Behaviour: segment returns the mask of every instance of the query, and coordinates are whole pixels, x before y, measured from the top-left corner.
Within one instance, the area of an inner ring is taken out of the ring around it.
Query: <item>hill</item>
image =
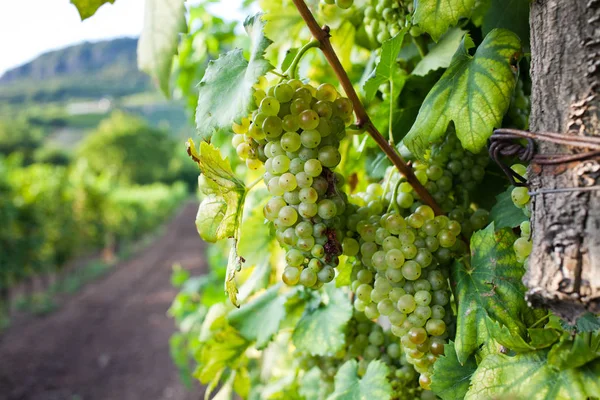
[[[136,58],[137,38],[120,38],[112,40],[96,42],[86,42],[43,54],[32,61],[8,71],[0,79],[0,102],[12,103],[65,101],[73,99],[109,97],[120,97],[153,89],[149,77],[137,69]]]

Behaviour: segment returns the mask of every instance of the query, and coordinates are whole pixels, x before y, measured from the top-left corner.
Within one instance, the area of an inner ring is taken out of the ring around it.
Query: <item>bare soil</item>
[[[194,222],[197,205],[190,203],[184,206],[155,241],[128,260],[116,265],[108,275],[88,285],[65,301],[58,310],[44,317],[31,317],[19,320],[0,336],[0,400],[181,400],[202,399],[203,391],[199,386],[189,390],[183,386],[169,355],[169,337],[175,330],[173,321],[165,314],[177,291],[170,284],[171,267],[176,261],[197,275],[206,270],[203,247],[195,228]]]

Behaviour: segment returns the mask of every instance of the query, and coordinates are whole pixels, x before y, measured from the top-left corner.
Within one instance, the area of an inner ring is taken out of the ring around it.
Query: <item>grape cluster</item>
[[[329,5],[337,5],[339,8],[344,9],[348,9],[354,4],[354,0],[322,0],[323,3]]]
[[[437,357],[443,353],[449,325],[453,322],[450,306],[450,292],[447,280],[447,267],[455,253],[463,254],[466,250],[465,243],[458,239],[461,232],[461,225],[445,216],[435,216],[430,206],[421,205],[405,217],[395,211],[383,213],[384,204],[381,200],[384,188],[377,184],[371,184],[363,195],[355,214],[348,219],[349,233],[343,244],[350,245],[358,260],[354,265],[352,289],[356,293],[355,310],[363,311],[368,318],[375,319],[383,315],[390,320],[392,334],[400,338],[401,347],[407,360],[420,374],[419,382],[424,389],[429,389],[432,366]]]
[[[430,153],[426,162],[419,161],[413,162],[413,169],[416,177],[450,218],[461,223],[461,233],[468,238],[474,232],[486,226],[489,218],[489,212],[483,208],[475,209],[471,208],[471,197],[473,192],[483,180],[485,175],[485,169],[489,162],[489,155],[484,151],[476,155],[464,149],[454,132],[450,131],[443,142],[433,145]],[[391,202],[394,194],[397,205],[403,210],[414,211],[418,206],[422,205],[412,187],[402,175],[394,174],[391,178],[391,185],[397,185],[397,191],[387,193],[387,200]],[[404,153],[410,158],[410,154]]]
[[[249,119],[234,127],[255,143],[256,151],[252,145],[245,141],[237,146],[239,156],[252,155],[246,160],[260,159],[264,153],[265,167],[264,181],[272,197],[264,207],[265,217],[275,225],[278,242],[288,249],[286,255],[287,265],[283,273],[283,279],[286,284],[293,285],[300,283],[307,287],[317,288],[333,279],[341,250],[342,230],[338,229],[341,224],[347,201],[345,194],[340,190],[344,178],[332,171],[342,161],[338,143],[345,137],[345,129],[352,121],[352,104],[347,98],[341,97],[331,84],[322,84],[317,88],[293,78],[271,86],[265,90],[256,90],[255,97],[258,107]]]
[[[530,223],[528,220],[520,224],[521,237],[516,240],[513,246],[516,255],[519,262],[525,262],[532,250],[531,232]],[[526,216],[530,216],[529,204],[531,199],[529,193],[529,189],[526,187],[514,187],[511,192],[511,199],[516,206],[522,209]],[[515,164],[510,168],[515,172],[525,178],[527,178],[527,170],[525,166],[521,164]]]
[[[369,5],[365,8],[364,15],[364,21],[365,29],[370,38],[380,44],[399,33],[402,29],[405,23],[406,10],[400,6],[399,2],[394,0],[370,0]]]
[[[364,376],[370,362],[376,360],[384,362],[390,371],[388,377],[393,389],[392,399],[399,400],[436,398],[432,393],[424,390],[418,385],[418,375],[412,365],[408,363],[401,349],[400,340],[389,331],[385,331],[380,325],[367,318],[363,312],[355,310],[353,316],[347,325],[345,337],[346,347],[334,355],[322,357],[301,354],[297,355],[301,362],[301,369],[308,370],[317,366],[321,371],[321,376],[326,386],[332,389],[335,375],[342,364],[351,359],[358,360],[358,376]]]

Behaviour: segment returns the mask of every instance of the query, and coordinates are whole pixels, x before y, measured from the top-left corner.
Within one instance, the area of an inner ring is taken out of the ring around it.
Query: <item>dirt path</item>
[[[174,329],[173,321],[166,316],[166,312],[177,291],[170,286],[171,265],[176,262],[198,274],[206,268],[201,243],[195,229],[194,221],[197,208],[196,204],[187,204],[167,226],[163,234],[147,248],[142,250],[128,261],[118,264],[109,275],[89,285],[62,304],[59,310],[45,317],[27,319],[9,328],[0,339],[0,400],[189,400],[202,398],[201,389],[195,388],[191,394],[181,384],[169,355],[169,338]]]

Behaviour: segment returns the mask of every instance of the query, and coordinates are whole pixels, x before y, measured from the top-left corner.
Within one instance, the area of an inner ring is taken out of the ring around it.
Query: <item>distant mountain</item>
[[[118,97],[153,89],[149,77],[137,69],[137,38],[121,38],[112,40],[97,42],[87,42],[43,54],[32,61],[8,71],[0,78],[0,102],[21,103],[30,101],[37,102],[62,101],[77,98]]]

